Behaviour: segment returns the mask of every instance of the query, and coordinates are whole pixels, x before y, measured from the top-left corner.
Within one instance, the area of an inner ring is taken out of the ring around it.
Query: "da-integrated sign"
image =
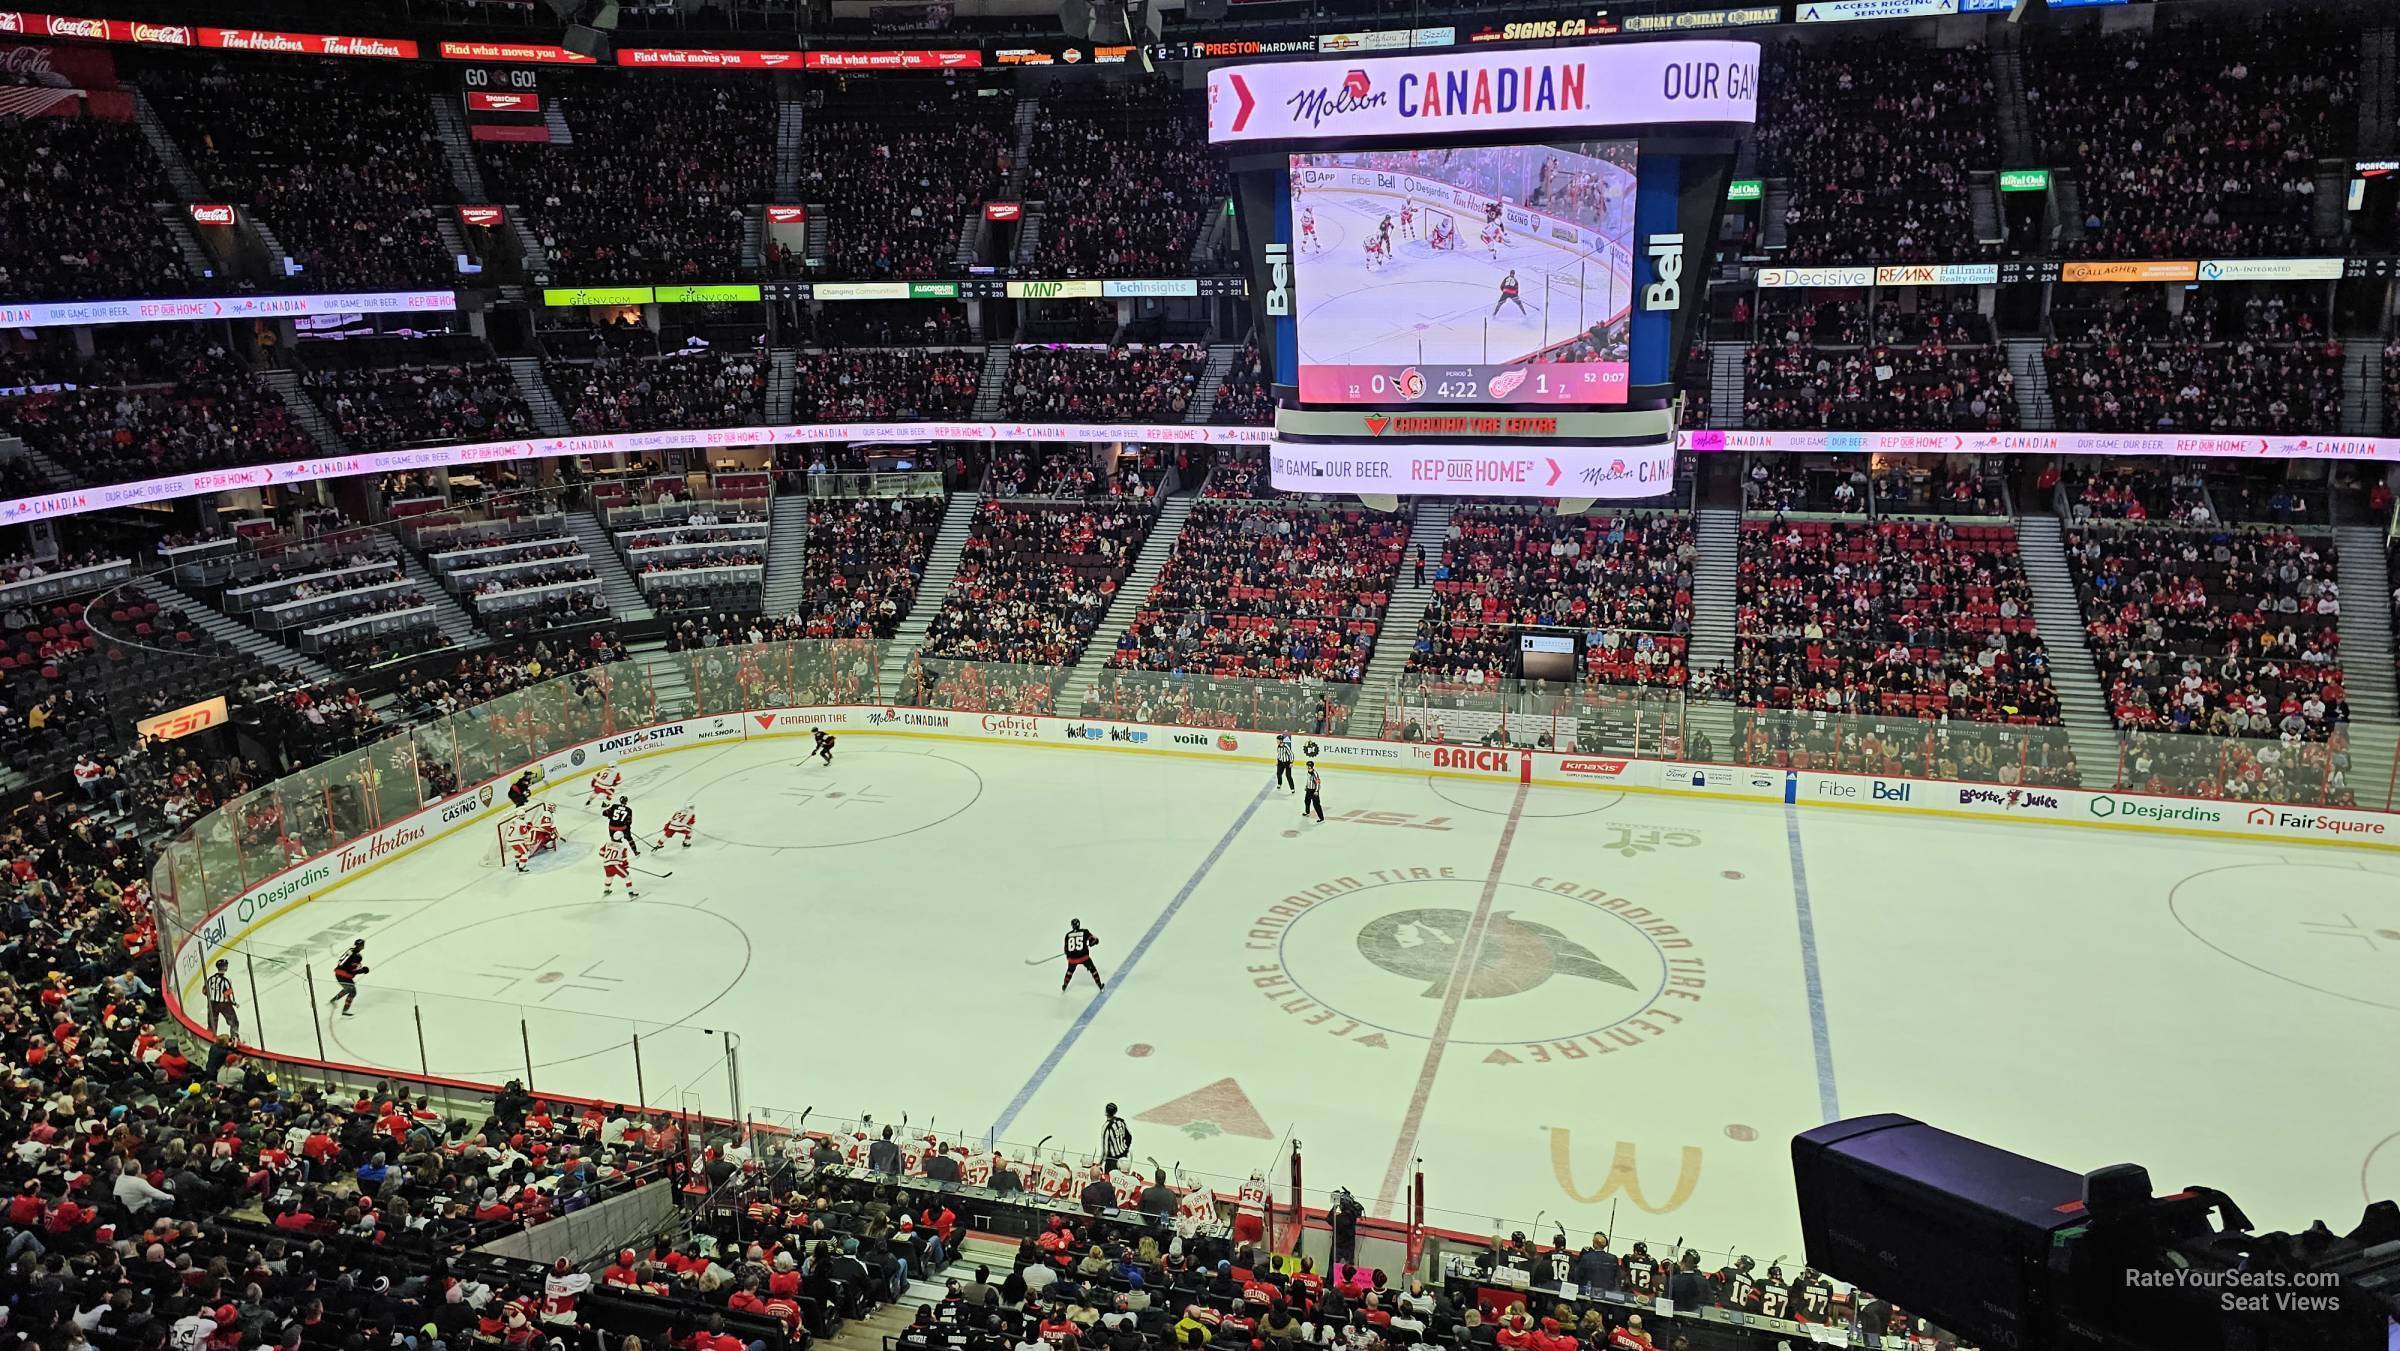
[[[1729,40],[1692,40],[1510,52],[1492,51],[1243,65],[1213,69],[1207,76],[1211,141],[1219,143],[1381,138],[1394,136],[1512,134],[1558,128],[1668,123],[1748,126],[1755,121],[1759,49],[1755,43]]]

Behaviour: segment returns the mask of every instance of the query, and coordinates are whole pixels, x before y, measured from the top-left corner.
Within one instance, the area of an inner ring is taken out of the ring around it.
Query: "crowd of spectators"
[[[413,720],[431,719],[463,711],[569,672],[631,658],[621,637],[611,629],[597,628],[574,639],[537,638],[527,642],[493,647],[462,655],[448,666],[422,665],[406,671],[394,692],[394,703]]]
[[[928,629],[923,652],[929,657],[1071,667],[1130,567],[1152,521],[1150,506],[1030,506],[991,501],[983,503],[942,609]]]
[[[2076,169],[2084,219],[2080,238],[2063,241],[2068,250],[2104,258],[2253,257],[2324,251],[2312,235],[2318,158],[2346,153],[2358,127],[2358,35],[2323,17],[2287,13],[2096,35],[2088,32],[2027,44],[2026,99],[2035,134],[2049,148],[2045,163]]]
[[[1355,683],[1364,677],[1410,526],[1406,518],[1363,510],[1210,503],[1195,506],[1165,566],[1110,658],[1111,665],[1190,674]]]
[[[15,301],[70,300],[185,293],[196,285],[156,205],[179,200],[134,121],[100,117],[0,116],[0,160],[13,166],[9,186],[0,196],[0,299]]]
[[[789,617],[807,638],[891,638],[913,604],[931,545],[943,519],[945,500],[939,497],[897,497],[889,499],[828,499],[810,502],[802,600]]]
[[[831,276],[881,279],[926,278],[954,273],[961,231],[968,212],[999,194],[1013,144],[1015,102],[1007,97],[982,97],[971,84],[925,86],[921,81],[841,81],[806,115],[799,188],[802,198],[826,207],[826,272]]]
[[[556,363],[545,365],[545,375],[576,433],[757,426],[765,422],[766,356],[758,351],[723,353],[702,345],[652,360],[604,353],[589,363]]]
[[[2067,549],[2085,593],[2087,631],[2110,688],[2112,712],[2122,726],[2241,736],[2322,740],[2347,713],[2341,685],[2337,554],[2332,541],[2286,529],[2150,529],[2092,525],[2067,532]]]
[[[946,304],[930,304],[919,301],[851,301],[819,304],[813,311],[802,310],[805,325],[796,328],[796,336],[806,345],[879,347],[908,346],[926,347],[965,346],[974,342],[974,333],[963,311]],[[1113,325],[1114,305],[1109,305]]]
[[[234,202],[265,220],[297,269],[284,284],[319,291],[421,287],[454,276],[457,267],[435,224],[454,198],[438,130],[414,74],[347,59],[234,61],[153,55],[140,80],[204,186],[216,199]]]
[[[1204,346],[1170,344],[1145,347],[1019,346],[1012,353],[1003,407],[1006,417],[1048,421],[1180,421],[1197,393],[1198,380],[1208,361]]]
[[[411,445],[512,438],[533,433],[532,416],[508,368],[495,360],[477,359],[443,365],[387,367],[383,366],[313,368],[304,373],[303,385],[346,443],[361,451]]]
[[[529,214],[555,278],[578,282],[720,281],[739,275],[744,213],[770,194],[775,118],[771,90],[762,82],[618,78],[612,75],[547,72],[545,95],[562,111],[572,143],[476,142],[489,188]]]
[[[1951,719],[1991,723],[2055,724],[2059,713],[2013,528],[1885,520],[1870,523],[1776,520],[1745,521],[1737,577],[1737,658],[1734,697],[1746,707]]]
[[[99,483],[145,478],[183,471],[305,458],[315,453],[314,445],[292,418],[279,395],[259,382],[214,337],[200,327],[160,327],[95,364],[79,388],[0,403],[0,420],[84,481]]]
[[[1235,359],[1220,384],[1211,412],[1211,423],[1223,425],[1267,425],[1272,422],[1274,406],[1266,369],[1256,341],[1252,338]]]
[[[889,349],[856,351],[804,351],[795,355],[792,414],[796,423],[936,419],[964,417],[973,411],[985,361],[982,349]]]
[[[1746,356],[1744,426],[1752,428],[1860,430],[1945,429],[1966,431],[2013,430],[2021,424],[2014,377],[2003,349],[1996,346],[1952,347],[1944,337],[1928,336],[1911,348],[1881,343],[1859,348],[1811,346],[1806,340],[1773,346],[1753,345]]]
[[[2335,338],[2281,342],[2244,337],[2215,343],[2189,338],[2106,338],[2074,343],[2053,340],[2045,346],[2049,390],[2057,425],[2061,430],[2310,433],[2339,431],[2344,396],[2342,346]]]
[[[1790,190],[1784,259],[1794,263],[1957,262],[1982,256],[1988,249],[1976,239],[1967,190],[1970,171],[1997,167],[1999,156],[1990,56],[1978,45],[1933,48],[1882,39],[1837,45],[1789,43],[1763,63],[1760,157],[1763,173],[1786,178]]]
[[[1156,446],[1135,446],[1123,452],[1079,444],[1063,445],[1018,443],[995,448],[987,473],[985,492],[996,497],[1149,499],[1156,495],[1167,470],[1167,456]]]
[[[1697,548],[1690,518],[1665,514],[1570,516],[1539,508],[1463,507],[1454,511],[1443,553],[1431,574],[1431,594],[1417,630],[1408,669],[1434,682],[1479,685],[1514,676],[1517,638],[1529,628],[1578,631],[1585,635],[1585,675],[1592,683],[1682,686]]]
[[[1287,495],[1272,485],[1268,454],[1264,448],[1252,446],[1227,446],[1218,448],[1213,464],[1202,488],[1202,498],[1209,500],[1273,500]]]
[[[1144,277],[1180,275],[1192,265],[1195,245],[1227,200],[1229,188],[1222,161],[1208,146],[1203,111],[1176,80],[1058,82],[1042,102],[1029,155],[1026,197],[1044,204],[1031,267],[1044,276]]]

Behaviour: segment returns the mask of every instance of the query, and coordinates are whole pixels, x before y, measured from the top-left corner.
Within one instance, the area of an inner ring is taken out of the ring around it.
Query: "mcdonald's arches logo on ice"
[[[1637,1146],[1630,1141],[1616,1140],[1607,1171],[1594,1191],[1584,1192],[1576,1186],[1570,1129],[1553,1127],[1549,1132],[1553,1173],[1564,1194],[1579,1204],[1599,1204],[1620,1193],[1637,1208],[1652,1215],[1673,1213],[1689,1201],[1701,1181],[1704,1163],[1703,1150],[1689,1145],[1681,1147],[1672,1188],[1655,1204],[1646,1192],[1639,1167]]]

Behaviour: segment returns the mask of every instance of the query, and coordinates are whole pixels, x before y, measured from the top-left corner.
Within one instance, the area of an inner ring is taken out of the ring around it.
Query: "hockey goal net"
[[[541,802],[510,813],[496,823],[496,848],[486,861],[493,866],[513,866],[527,861],[542,847],[541,841],[546,837],[555,842],[553,805]]]
[[[1459,227],[1455,217],[1447,211],[1435,208],[1424,208],[1421,233],[1429,248],[1454,249],[1460,247]]]

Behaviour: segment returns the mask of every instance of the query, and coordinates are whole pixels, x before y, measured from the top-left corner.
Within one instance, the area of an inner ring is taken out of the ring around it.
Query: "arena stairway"
[[[2014,396],[2017,402],[2022,425],[2027,428],[2055,427],[2055,412],[2049,389],[2043,339],[2037,338],[2011,338],[2004,342],[2009,367],[2015,378]],[[2049,503],[2018,504],[2020,508],[2046,512],[2051,508]]]
[[[2121,751],[2106,697],[2088,642],[2079,594],[2065,553],[2060,521],[2043,510],[2021,516],[2017,524],[2020,555],[2033,593],[2034,611],[2064,723],[2077,759],[2082,785],[2088,788],[2115,787]]]
[[[1239,344],[1212,344],[1208,349],[1207,361],[1198,383],[1196,397],[1186,410],[1184,422],[1205,425],[1211,421],[1216,400],[1231,367],[1244,350]]]
[[[20,458],[31,470],[38,486],[45,492],[67,491],[79,486],[79,480],[47,455],[15,436],[0,435],[0,464]]]
[[[321,453],[330,456],[349,454],[351,449],[327,416],[306,390],[297,371],[289,367],[270,367],[261,372],[262,382],[280,396],[296,423],[305,431]]]
[[[626,649],[630,658],[642,666],[650,680],[657,705],[657,717],[663,721],[695,713],[695,695],[690,682],[690,665],[687,653],[669,651],[664,639],[650,639],[630,644]]]
[[[460,194],[459,201],[470,204],[488,203],[490,199],[460,107],[458,95],[430,94],[428,98],[434,123],[441,137],[445,161],[454,189]]]
[[[398,556],[405,573],[434,608],[437,625],[456,649],[467,650],[490,645],[491,639],[476,624],[464,602],[450,592],[403,540]]]
[[[978,1263],[989,1268],[995,1286],[1015,1267],[1016,1246],[1002,1239],[982,1237],[962,1229],[958,1233],[959,1245],[947,1267],[912,1278],[900,1298],[876,1308],[863,1318],[848,1320],[834,1333],[816,1344],[831,1351],[887,1351],[915,1318],[919,1307],[940,1303],[947,1295],[947,1281],[970,1282]],[[966,1205],[958,1205],[962,1226],[969,1218]]]
[[[195,278],[213,278],[221,268],[219,262],[192,231],[188,210],[183,205],[168,203],[154,203],[154,211],[176,248],[189,274]]]
[[[743,276],[758,276],[763,268],[763,212],[757,208],[748,208],[743,211],[739,259]]]
[[[768,424],[780,426],[791,423],[794,397],[796,352],[790,348],[779,347],[771,350],[767,391],[766,412]]]
[[[1197,494],[1178,494],[1164,500],[1130,571],[1088,639],[1080,659],[1055,705],[1062,715],[1075,716],[1113,651],[1120,636],[1128,629],[1152,591],[1198,499]]]
[[[603,582],[604,595],[611,612],[618,621],[639,623],[655,617],[655,612],[646,600],[646,595],[626,565],[609,530],[601,523],[593,511],[587,508],[564,513],[569,527],[579,540]]]
[[[2381,345],[2373,340],[2352,340],[2345,347],[2341,430],[2346,435],[2370,436],[2382,434],[2384,418],[2384,366]]]
[[[1378,628],[1373,652],[1362,676],[1360,692],[1346,727],[1355,736],[1378,736],[1390,704],[1390,695],[1405,672],[1443,555],[1455,502],[1412,498],[1414,515]],[[1426,561],[1426,585],[1416,586],[1410,559],[1420,548]]]
[[[798,192],[803,158],[805,111],[798,79],[779,72],[776,76],[777,110],[776,144],[773,172],[773,203],[786,204],[792,202]]]
[[[2384,548],[2384,529],[2379,523],[2338,526],[2339,578],[2343,603],[2339,626],[2344,682],[2351,714],[2351,786],[2361,806],[2389,808],[2396,754],[2400,754],[2400,684],[2396,684],[2390,598],[2393,590]]]
[[[789,614],[799,606],[804,594],[806,540],[809,517],[810,499],[802,493],[777,493],[771,504],[769,548],[763,586],[763,610],[770,617]]]
[[[1710,343],[1710,425],[1721,427],[1737,427],[1741,425],[1746,395],[1746,343],[1739,341]]]
[[[527,404],[537,429],[545,435],[568,435],[570,428],[563,411],[545,378],[538,358],[527,356],[510,356],[502,359]]]
[[[131,97],[138,127],[156,156],[167,180],[185,203],[199,201],[206,195],[206,189],[143,91],[136,86],[129,84],[123,87]]]
[[[141,579],[135,586],[142,595],[165,609],[181,610],[202,633],[229,646],[260,667],[297,670],[309,682],[336,680],[338,673],[325,664],[289,648],[252,627],[232,619],[201,600],[166,583],[159,575]]]
[[[1687,689],[1699,685],[1698,676],[1722,666],[1732,669],[1738,648],[1738,574],[1741,514],[1736,508],[1702,507],[1696,511],[1692,626],[1686,650]],[[1685,718],[1688,728],[1706,733],[1721,755],[1735,744],[1736,725],[1733,705],[1710,698],[1687,698]]]
[[[933,620],[939,614],[963,558],[963,548],[973,528],[983,496],[978,493],[956,493],[949,498],[940,528],[933,542],[912,605],[887,649],[878,684],[886,701],[895,699],[911,658],[923,642]]]
[[[997,420],[1003,406],[1010,366],[1012,349],[1007,343],[996,343],[988,348],[972,412],[975,420]]]
[[[1009,171],[1000,200],[1022,201],[1029,170],[1033,142],[1039,122],[1040,101],[1037,95],[1021,94],[1014,109],[1014,137]]]

